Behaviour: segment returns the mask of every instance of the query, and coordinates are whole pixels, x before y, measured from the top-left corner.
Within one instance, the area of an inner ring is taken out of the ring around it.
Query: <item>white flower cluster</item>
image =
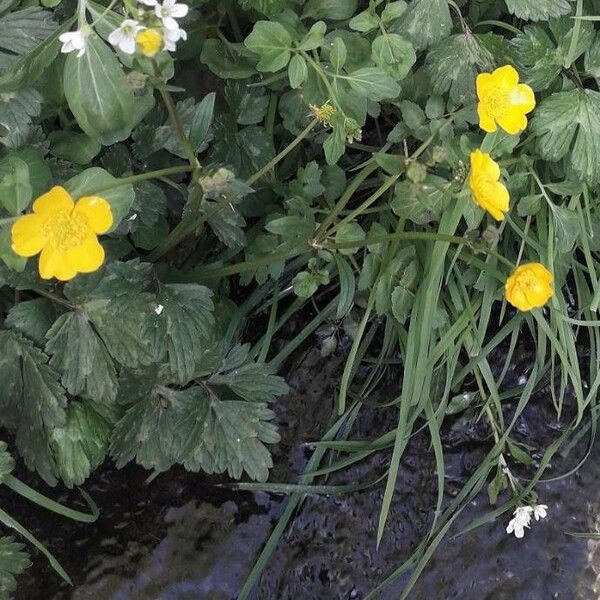
[[[159,19],[163,29],[162,33],[164,42],[164,49],[168,51],[175,51],[177,41],[188,39],[184,29],[180,28],[176,19],[185,17],[188,13],[189,7],[183,3],[179,3],[175,0],[164,0],[162,4],[155,0],[137,0],[143,4],[152,8],[155,16]],[[125,19],[118,28],[109,35],[108,40],[110,44],[127,54],[134,54],[136,50],[136,35],[148,28],[135,19]],[[62,34],[58,39],[62,42],[61,53],[67,53],[77,50],[77,57],[82,57],[86,50],[87,37],[92,29],[87,28]]]
[[[547,515],[547,505],[540,504],[542,505],[526,506],[517,507],[513,514],[513,518],[509,523],[506,529],[507,534],[515,533],[514,534],[516,538],[523,538],[525,529],[530,527],[532,515],[536,521],[545,518]]]

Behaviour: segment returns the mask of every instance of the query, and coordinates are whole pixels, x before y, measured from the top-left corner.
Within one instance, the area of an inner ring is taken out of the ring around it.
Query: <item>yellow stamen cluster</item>
[[[331,126],[331,120],[333,116],[336,112],[336,108],[330,104],[329,100],[320,106],[308,105],[311,113],[315,119],[324,126],[329,127]]]
[[[164,42],[162,34],[157,29],[145,29],[136,36],[136,43],[144,56],[151,58],[157,55],[163,49]]]

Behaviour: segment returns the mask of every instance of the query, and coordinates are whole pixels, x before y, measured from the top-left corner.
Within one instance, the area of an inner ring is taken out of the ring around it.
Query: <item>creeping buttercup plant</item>
[[[50,485],[80,486],[103,461],[135,462],[157,474],[179,463],[189,470],[253,479],[238,487],[282,491],[267,482],[279,433],[272,405],[286,395],[284,361],[304,343],[317,343],[319,330],[330,331],[327,355],[334,351],[336,335],[352,339],[331,399],[332,423],[299,482],[287,482],[288,507],[240,591],[239,598],[248,598],[277,540],[306,494],[349,490],[323,484],[322,477],[383,451],[389,459],[383,477],[349,487],[384,486],[373,544],[381,542],[398,484],[397,474],[412,433],[427,430],[437,465],[438,504],[424,507],[431,515],[429,535],[366,596],[371,599],[408,569],[413,573],[401,595],[405,599],[436,547],[474,497],[486,486],[493,509],[470,527],[493,520],[520,538],[534,517],[544,517],[534,489],[556,452],[591,421],[594,432],[600,339],[598,335],[600,224],[600,47],[599,0],[226,0],[165,1],[18,0],[0,4],[0,374],[2,382],[0,421],[26,465]],[[485,419],[490,432],[485,454],[456,497],[445,497],[442,432],[458,419]],[[383,373],[398,360],[395,428],[344,443],[361,411],[370,409]],[[563,425],[552,445],[531,451],[514,426],[537,389],[551,383],[545,398]],[[520,339],[537,346],[524,383],[513,389],[502,384]],[[0,550],[15,556],[0,581],[6,591],[26,564],[20,548],[0,539]],[[507,347],[506,363],[497,368],[488,357],[498,346]],[[282,332],[291,318],[303,325],[291,341]],[[576,351],[583,343],[589,350],[584,360]]]

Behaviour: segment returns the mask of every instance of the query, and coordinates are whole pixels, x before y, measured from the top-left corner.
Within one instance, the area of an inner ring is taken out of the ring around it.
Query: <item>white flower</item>
[[[176,30],[180,27],[175,19],[184,17],[187,15],[189,8],[186,4],[181,3],[177,3],[177,0],[164,0],[163,4],[156,4],[154,8],[156,16],[161,19],[164,26],[167,30]]]
[[[87,41],[87,35],[84,31],[76,30],[77,31],[63,33],[59,36],[59,40],[62,42],[61,53],[68,53],[77,50],[77,58],[81,57],[85,53]]]
[[[176,44],[180,39],[187,40],[187,33],[181,28],[175,29],[164,29],[164,46],[166,50],[171,52],[176,50]]]
[[[139,0],[137,1],[147,6],[151,6],[152,7],[157,5],[157,0]]]
[[[514,532],[516,538],[521,538],[524,536],[524,531],[527,526],[528,529],[534,509],[530,506],[517,507],[513,514],[514,518],[509,523],[505,531],[509,534]]]
[[[157,315],[159,315],[163,312],[164,308],[165,307],[161,304],[157,304],[154,310]]]
[[[125,19],[121,24],[119,28],[115,30],[109,35],[108,40],[110,44],[118,48],[123,52],[127,54],[134,54],[136,49],[136,43],[135,39],[137,34],[145,28],[136,21],[131,19]]]
[[[535,505],[533,508],[533,513],[536,521],[537,521],[546,517],[547,515],[547,505]]]

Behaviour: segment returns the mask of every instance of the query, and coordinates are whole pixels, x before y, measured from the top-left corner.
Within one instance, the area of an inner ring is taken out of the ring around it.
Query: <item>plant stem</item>
[[[205,222],[222,209],[232,202],[232,198],[228,195],[219,200],[211,211],[200,215],[192,216],[186,220],[182,220],[167,236],[163,242],[148,255],[146,259],[151,262],[155,262],[167,252],[174,247]],[[258,171],[245,181],[245,185],[250,186],[261,178],[294,149],[310,132],[316,122],[315,118],[292,142]]]
[[[186,165],[180,165],[139,174],[117,179],[112,183],[87,191],[87,195],[93,195],[101,193],[122,185],[132,184],[152,179],[159,179],[168,175],[191,172],[191,171],[195,170],[194,167]]]
[[[164,103],[167,109],[172,125],[179,140],[187,156],[190,166],[195,169],[200,167],[195,151],[184,129],[171,94],[168,90],[161,88],[159,90]],[[154,59],[153,64],[156,77],[161,78],[160,70],[155,60]]]
[[[41,289],[33,288],[32,291],[41,296],[45,297],[53,302],[57,304],[65,307],[71,310],[76,310],[78,307],[72,304],[65,299],[50,292]]]
[[[253,175],[245,181],[246,185],[250,186],[254,183],[259,180],[287,155],[308,135],[317,122],[317,119],[313,119],[309,124],[291,143]]]

